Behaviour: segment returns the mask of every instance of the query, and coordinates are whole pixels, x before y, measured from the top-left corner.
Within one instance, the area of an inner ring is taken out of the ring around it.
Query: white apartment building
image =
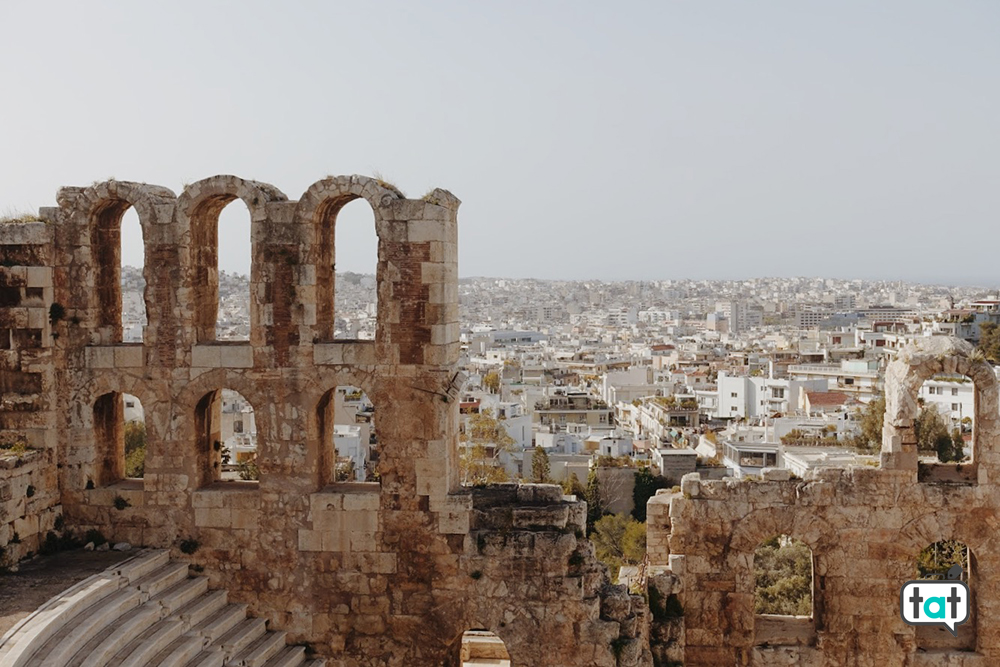
[[[845,392],[864,402],[869,401],[883,389],[879,371],[879,362],[872,360],[843,360],[838,364],[803,364],[791,365],[788,370],[790,378],[796,380],[827,380],[829,390]]]
[[[797,409],[802,391],[827,391],[828,380],[824,379],[793,379],[756,376],[730,376],[724,372],[719,372],[714,402],[709,396],[711,392],[700,392],[699,405],[708,408],[714,407],[714,412],[708,412],[712,416],[723,419],[751,419],[776,413],[789,413]]]
[[[963,376],[937,376],[926,381],[920,389],[919,397],[924,399],[927,405],[933,405],[943,417],[950,419],[953,424],[960,423],[964,417],[974,418],[974,386],[971,380]]]
[[[348,459],[353,465],[354,481],[364,482],[366,478],[366,469],[370,454],[370,446],[368,437],[362,437],[362,429],[360,425],[340,424],[334,424],[333,442],[336,449],[338,462]]]

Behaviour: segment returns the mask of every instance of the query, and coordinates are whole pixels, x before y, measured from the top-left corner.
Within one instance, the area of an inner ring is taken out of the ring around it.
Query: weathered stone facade
[[[0,466],[0,541],[10,561],[37,549],[51,531],[97,529],[112,539],[165,548],[203,568],[213,583],[341,666],[457,665],[463,631],[482,628],[497,633],[517,666],[704,665],[989,665],[1000,661],[1000,636],[994,630],[1000,559],[994,541],[1000,465],[997,382],[993,370],[964,343],[941,338],[900,352],[887,371],[887,406],[881,468],[823,469],[800,481],[775,471],[759,481],[683,479],[680,493],[661,493],[649,501],[650,600],[610,585],[585,536],[585,506],[550,486],[510,485],[471,490],[460,487],[457,466],[458,388],[457,199],[441,189],[413,201],[377,180],[354,176],[323,179],[294,202],[271,186],[221,175],[188,186],[179,197],[164,188],[116,181],[59,191],[59,206],[40,210],[42,221],[0,225],[0,437],[31,447],[24,456],[6,456]],[[339,208],[354,198],[366,199],[374,213],[378,244],[378,323],[375,341],[333,341],[334,229]],[[973,616],[954,640],[910,627],[898,615],[898,588],[915,574],[915,556],[931,542],[959,539],[972,549]],[[939,372],[968,375],[977,385],[972,463],[919,466],[913,429],[917,392],[923,380]],[[246,203],[252,219],[251,332],[249,343],[216,341],[218,213],[236,197]],[[753,614],[753,553],[760,543],[780,533],[798,538],[813,551],[813,613],[810,618],[758,617]],[[379,411],[380,483],[334,484],[330,392],[343,384],[363,388]],[[219,395],[222,388],[236,389],[253,405],[258,428],[259,483],[220,480]],[[121,343],[120,216],[135,207],[144,234],[147,324],[142,344]],[[123,479],[122,400],[124,392],[139,397],[145,410],[148,448],[143,480]]]
[[[649,502],[649,552],[654,571],[663,573],[668,591],[675,584],[683,607],[684,665],[850,665],[883,667],[937,665],[985,666],[1000,663],[1000,634],[994,621],[1000,622],[1000,555],[995,540],[1000,474],[997,379],[991,367],[964,341],[936,338],[902,350],[886,370],[887,411],[884,428],[881,468],[820,469],[804,480],[789,480],[786,471],[776,471],[761,481],[702,481],[696,473],[684,477],[679,493],[661,493]],[[955,638],[936,628],[915,628],[904,623],[899,614],[900,587],[916,575],[916,557],[923,548],[941,540],[960,540],[971,549],[972,616]],[[923,381],[939,373],[966,375],[976,383],[976,407],[972,463],[918,466],[913,422],[918,410],[916,396]],[[754,616],[753,552],[762,542],[777,535],[788,535],[808,544],[813,556],[813,613],[811,618]],[[660,653],[654,620],[654,655]]]
[[[461,488],[457,472],[458,374],[457,198],[438,189],[419,200],[406,199],[390,185],[365,177],[329,177],[312,186],[295,202],[272,186],[227,175],[192,183],[178,196],[163,187],[115,181],[59,190],[58,206],[40,210],[41,221],[0,226],[2,324],[13,343],[3,350],[3,431],[36,448],[47,512],[61,504],[67,529],[97,529],[113,539],[166,548],[204,568],[212,581],[298,640],[310,642],[335,665],[455,665],[463,631],[489,629],[503,638],[514,665],[650,665],[645,604],[611,585],[584,537],[584,504],[564,499],[557,487],[514,486],[477,492]],[[375,341],[333,341],[334,231],[338,210],[356,197],[372,205],[378,239],[378,323]],[[218,214],[237,197],[250,209],[252,230],[250,342],[216,342]],[[328,413],[331,391],[342,385],[360,386],[377,406],[380,483],[333,484],[334,455]],[[220,480],[219,397],[222,388],[238,390],[254,407],[258,432],[259,483]],[[129,207],[135,207],[144,236],[147,323],[141,345],[121,343],[120,221]],[[122,400],[125,393],[137,396],[144,406],[148,443],[143,480],[123,479]],[[178,549],[183,541],[200,545],[190,556]],[[38,536],[51,527],[39,518]]]

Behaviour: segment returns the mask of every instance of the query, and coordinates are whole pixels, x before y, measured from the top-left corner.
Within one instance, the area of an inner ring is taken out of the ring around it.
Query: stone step
[[[115,624],[113,630],[104,637],[102,641],[90,650],[85,647],[86,654],[83,660],[79,662],[80,667],[105,667],[116,654],[122,649],[135,637],[144,632],[151,626],[161,619],[162,609],[159,605],[146,604],[140,607],[135,612],[123,617],[121,622]]]
[[[185,579],[151,600],[159,603],[167,614],[172,614],[183,608],[193,601],[199,599],[208,592],[208,578],[203,576]]]
[[[131,583],[131,585],[138,588],[148,599],[156,596],[188,578],[189,569],[186,563],[170,563],[148,574],[137,581]]]
[[[189,636],[185,635],[176,639],[150,660],[150,664],[159,667],[183,667],[204,649],[204,639],[199,636]]]
[[[260,638],[267,632],[265,619],[255,618],[246,618],[216,642],[228,659],[232,659]]]
[[[188,663],[185,667],[224,667],[225,660],[225,656],[223,652],[216,648],[216,649],[198,654],[193,660]]]
[[[174,641],[181,637],[186,628],[183,622],[175,618],[166,618],[157,623],[139,637],[128,644],[108,663],[106,667],[143,667],[150,664],[153,658]]]
[[[125,579],[128,584],[133,584],[156,570],[160,569],[169,563],[169,551],[164,549],[151,551],[126,560],[116,565],[112,570],[116,575]]]
[[[124,614],[138,607],[141,602],[141,595],[136,589],[127,588],[107,597],[102,598],[90,607],[82,611],[61,629],[53,638],[37,649],[31,659],[25,664],[29,667],[46,667],[50,665],[67,665],[80,650]]]
[[[305,647],[301,646],[287,646],[275,656],[265,663],[265,667],[300,667],[305,661]]]
[[[119,581],[115,578],[103,573],[86,578],[52,599],[10,629],[0,641],[0,656],[5,667],[24,667],[35,651],[63,629],[77,614],[119,590]]]
[[[177,611],[176,616],[185,622],[190,629],[199,625],[208,618],[226,606],[228,596],[226,590],[216,590],[203,595]]]
[[[286,632],[266,632],[262,637],[229,660],[226,667],[263,667],[267,661],[276,655],[286,647]]]
[[[38,609],[31,617],[36,622],[19,624],[1,640],[0,667],[325,667],[325,660],[307,660],[303,646],[286,646],[286,633],[267,630],[267,620],[247,617],[247,605],[229,603],[226,591],[208,591],[208,577],[191,576],[187,564],[170,562],[167,550],[157,550],[129,560],[77,584]]]
[[[207,644],[216,642],[239,623],[246,619],[247,605],[243,604],[228,604],[206,620],[204,624],[192,630],[190,634],[196,634],[205,638]]]

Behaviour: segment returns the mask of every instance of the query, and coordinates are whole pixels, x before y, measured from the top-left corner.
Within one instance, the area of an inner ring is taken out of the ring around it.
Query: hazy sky
[[[645,279],[816,275],[998,284],[1000,208],[1000,4],[994,0],[815,0],[484,2],[18,2],[0,0],[0,213],[54,205],[57,187],[112,178],[158,183],[179,193],[185,183],[223,172],[272,183],[294,200],[313,182],[329,174],[380,173],[412,197],[441,186],[463,199],[460,215],[460,274],[552,278]],[[375,246],[370,212],[355,202],[338,224],[338,269],[373,271]],[[222,268],[245,273],[249,258],[249,216],[238,200],[223,212]],[[136,264],[139,244],[126,225],[125,260]]]

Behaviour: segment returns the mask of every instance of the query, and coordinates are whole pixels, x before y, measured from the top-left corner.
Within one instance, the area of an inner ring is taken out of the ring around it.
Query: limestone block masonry
[[[215,176],[187,186],[179,196],[164,187],[118,181],[60,189],[56,206],[39,210],[40,222],[0,224],[0,430],[30,448],[22,467],[39,499],[14,498],[26,483],[0,466],[0,544],[9,548],[16,525],[33,545],[58,522],[71,531],[99,530],[110,539],[163,548],[203,568],[211,583],[297,641],[308,642],[334,666],[457,665],[462,632],[482,628],[499,634],[516,666],[652,665],[643,599],[610,585],[584,534],[585,505],[562,497],[557,487],[516,486],[478,490],[462,489],[458,475],[458,382],[457,198],[440,188],[415,201],[376,179],[357,176],[323,178],[293,202],[273,186],[232,176]],[[334,229],[339,209],[357,197],[369,202],[378,238],[376,340],[334,341]],[[252,240],[250,341],[217,342],[219,212],[237,197],[250,209]],[[333,484],[334,454],[328,411],[335,386],[360,386],[377,406],[380,456],[378,484]],[[222,388],[236,389],[253,405],[258,431],[259,483],[220,480],[219,407]],[[144,239],[147,323],[141,345],[121,342],[120,223],[129,207],[138,215]],[[144,479],[124,479],[121,395],[137,395],[145,411],[147,450]]]
[[[785,665],[882,667],[981,666],[1000,664],[1000,550],[997,545],[1000,467],[997,379],[990,365],[964,341],[940,337],[904,347],[888,367],[886,377],[886,412],[880,467],[829,468],[812,471],[805,480],[703,481],[696,472],[684,476],[679,493],[661,492],[648,503],[648,542],[651,567],[666,593],[675,593],[683,611],[683,627],[658,634],[667,624],[654,622],[654,656],[676,652],[676,637],[683,637],[685,665]],[[899,594],[904,581],[917,578],[916,558],[922,549],[942,540],[961,540],[971,551],[972,613],[955,638],[938,628],[908,626],[899,617]],[[973,459],[960,465],[918,463],[913,427],[919,389],[925,380],[939,373],[966,375],[975,383]],[[811,618],[755,616],[753,552],[763,542],[780,534],[800,539],[813,551],[813,612]]]

